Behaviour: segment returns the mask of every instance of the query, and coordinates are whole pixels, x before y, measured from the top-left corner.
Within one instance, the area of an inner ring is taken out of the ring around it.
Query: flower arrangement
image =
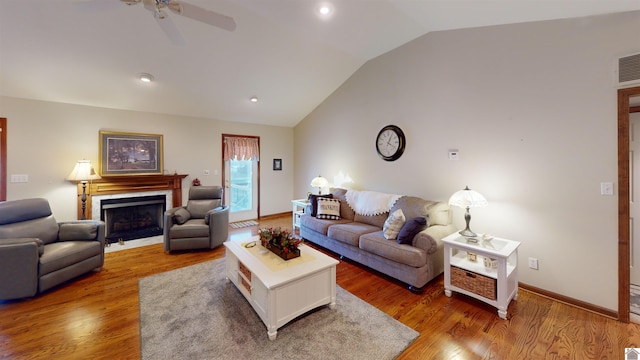
[[[260,241],[263,246],[282,257],[286,260],[294,257],[299,256],[299,246],[302,242],[302,240],[296,238],[287,230],[283,230],[279,227],[277,228],[263,228],[259,230]]]
[[[196,178],[192,180],[192,185],[195,186],[200,186],[201,184],[200,180],[197,178]]]

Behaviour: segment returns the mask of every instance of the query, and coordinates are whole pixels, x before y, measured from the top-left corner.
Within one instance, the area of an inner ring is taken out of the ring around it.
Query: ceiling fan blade
[[[188,18],[221,28],[230,31],[234,31],[236,27],[236,24],[233,18],[216,12],[212,11],[187,3],[183,2],[171,1],[168,7],[173,11]],[[179,6],[174,6],[177,2]]]
[[[156,16],[156,21],[162,30],[165,34],[175,45],[184,46],[186,42],[181,33],[174,23],[170,17],[160,18]]]
[[[146,9],[150,11],[155,12],[157,8],[156,5],[156,1],[154,0],[144,0],[142,1],[145,8]]]

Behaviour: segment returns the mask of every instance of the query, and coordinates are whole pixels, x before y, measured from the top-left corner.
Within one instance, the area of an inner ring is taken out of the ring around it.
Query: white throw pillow
[[[392,213],[391,213],[385,222],[383,228],[383,232],[385,239],[392,240],[396,239],[399,233],[406,221],[406,219],[401,209],[399,209]]]
[[[338,199],[326,198],[317,198],[317,211],[316,218],[321,219],[336,220],[340,220],[340,202]]]

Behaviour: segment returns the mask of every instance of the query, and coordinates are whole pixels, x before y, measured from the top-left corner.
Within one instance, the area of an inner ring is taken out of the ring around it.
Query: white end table
[[[456,232],[446,237],[442,240],[444,244],[444,279],[445,295],[450,297],[453,291],[473,297],[497,308],[499,317],[503,319],[507,319],[507,309],[511,300],[517,300],[518,286],[518,279],[517,275],[518,261],[517,251],[520,243],[512,240],[498,238],[494,238],[488,241],[483,240],[481,235],[477,236],[478,243],[471,242]],[[488,261],[485,267],[485,257]],[[492,283],[495,288],[491,289]]]
[[[292,228],[294,235],[296,230],[300,228],[300,218],[304,213],[306,206],[310,204],[310,201],[307,199],[297,199],[292,201]]]

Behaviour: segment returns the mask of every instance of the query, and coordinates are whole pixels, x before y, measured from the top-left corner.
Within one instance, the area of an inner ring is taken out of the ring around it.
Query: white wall
[[[7,183],[7,200],[34,197],[45,197],[49,200],[55,217],[58,221],[76,219],[76,185],[65,180],[78,160],[83,158],[91,160],[97,170],[99,154],[99,130],[162,134],[164,142],[164,168],[166,173],[190,174],[183,181],[183,197],[185,204],[192,178],[198,177],[204,185],[222,185],[221,133],[259,136],[261,143],[261,216],[291,211],[293,168],[293,129],[289,128],[237,123],[206,119],[127,111],[3,97],[0,97],[0,117],[6,117],[8,130],[7,149],[7,174],[29,174],[29,183]],[[272,158],[283,158],[283,171],[272,171]],[[211,170],[209,176],[202,175],[205,169]]]
[[[319,173],[331,180],[338,171],[348,172],[354,180],[352,187],[418,196],[446,201],[451,194],[467,185],[485,195],[490,207],[472,210],[472,230],[521,241],[519,280],[524,283],[617,311],[617,196],[600,196],[600,182],[615,182],[617,178],[617,100],[612,78],[615,58],[640,51],[640,12],[605,16],[438,32],[428,34],[368,62],[295,128],[296,160],[295,195],[302,198],[310,188],[309,181]],[[404,130],[408,145],[403,156],[395,162],[383,162],[376,154],[374,140],[379,130],[387,124],[396,124]],[[527,257],[539,258],[539,271],[527,269]],[[448,161],[448,149],[460,150],[460,161]],[[455,209],[455,224],[464,228],[462,210]]]

